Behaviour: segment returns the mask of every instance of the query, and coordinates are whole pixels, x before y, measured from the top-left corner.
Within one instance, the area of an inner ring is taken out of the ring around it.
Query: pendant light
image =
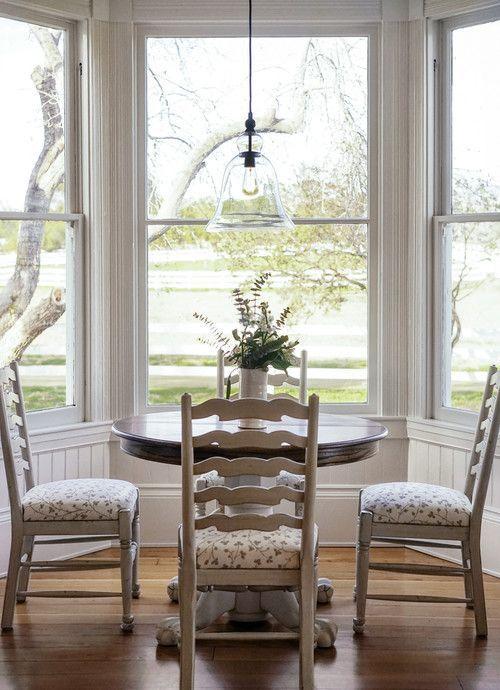
[[[255,122],[252,111],[252,0],[249,0],[248,38],[249,60],[249,111],[244,134],[239,137],[237,144],[239,153],[229,161],[224,173],[221,191],[214,216],[205,228],[210,232],[266,230],[293,230],[294,224],[283,208],[276,173],[269,159],[261,153],[262,139],[255,131]]]

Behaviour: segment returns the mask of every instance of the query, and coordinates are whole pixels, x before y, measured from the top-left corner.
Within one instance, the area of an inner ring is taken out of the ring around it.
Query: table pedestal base
[[[333,597],[334,590],[332,581],[328,578],[318,578],[317,603],[329,603]],[[167,586],[167,594],[172,602],[179,602],[178,589],[178,578],[174,577],[169,582]],[[256,620],[263,620],[266,618],[262,618],[258,619],[252,619],[252,623]],[[238,620],[245,622],[240,617]]]
[[[243,623],[253,623],[266,620],[270,614],[283,626],[293,631],[299,631],[299,606],[296,594],[285,590],[275,590],[264,592],[258,592],[246,590],[241,592],[214,590],[200,593],[197,603],[196,612],[196,630],[202,630],[206,628],[224,613],[228,613],[231,621]],[[180,625],[178,617],[169,617],[159,623],[156,636],[159,644],[163,646],[179,645],[180,639]],[[316,619],[315,630],[315,639],[318,647],[330,647],[334,644],[337,632],[337,626],[332,622],[322,619]],[[170,581],[169,586],[169,595],[172,599],[171,591],[177,595],[177,582]],[[321,579],[317,592],[321,586],[331,588],[331,581],[322,582]]]

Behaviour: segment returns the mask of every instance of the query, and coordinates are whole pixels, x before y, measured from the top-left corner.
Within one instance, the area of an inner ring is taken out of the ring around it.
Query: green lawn
[[[311,388],[308,392],[319,394],[321,402],[338,403],[366,402],[366,391],[363,387],[335,388]],[[180,399],[182,395],[186,391],[185,387],[174,387],[170,388],[154,388],[150,389],[149,404],[156,405],[168,403],[180,403]],[[215,392],[213,387],[192,387],[188,391],[192,396],[194,403],[201,402],[214,396]],[[287,392],[296,395],[297,390],[292,388],[288,389],[282,388],[283,392]]]
[[[23,387],[24,396],[27,409],[32,411],[64,406],[66,401],[66,391],[64,386],[28,386]],[[351,386],[340,388],[311,388],[309,392],[318,394],[322,403],[362,403],[366,401],[366,391],[364,387]],[[463,389],[452,393],[452,407],[477,411],[480,407],[482,396],[482,390]],[[176,386],[163,388],[153,387],[150,391],[149,404],[156,405],[171,403],[179,403],[182,394],[186,391],[185,387]],[[199,403],[214,395],[214,387],[204,386],[196,386],[189,389],[195,403]],[[294,394],[297,390],[282,388],[284,392]]]
[[[171,355],[156,354],[149,356],[149,366],[216,366],[216,356],[190,355]],[[332,358],[327,360],[313,359],[309,359],[308,364],[309,368],[336,368],[359,369],[366,368],[368,362],[364,359]]]
[[[23,392],[26,409],[30,411],[61,407],[65,406],[66,402],[66,386],[29,386],[23,386]]]

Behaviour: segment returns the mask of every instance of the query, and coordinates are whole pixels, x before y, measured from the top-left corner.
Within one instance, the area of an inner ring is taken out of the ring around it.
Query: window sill
[[[475,430],[475,426],[466,427],[462,424],[458,424],[451,422],[441,420],[410,417],[407,420],[407,431],[409,439],[420,440],[437,443],[441,440],[453,439],[459,443],[462,442],[468,443],[468,449],[474,438]]]
[[[83,422],[76,424],[35,429],[29,431],[30,443],[34,452],[39,452],[49,448],[52,450],[83,444],[87,445],[97,443],[105,443],[110,440],[112,421],[103,421],[101,422]]]

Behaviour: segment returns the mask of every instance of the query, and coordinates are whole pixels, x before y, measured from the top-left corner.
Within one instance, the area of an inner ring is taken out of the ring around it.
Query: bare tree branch
[[[43,27],[34,27],[33,31],[45,55],[46,64],[35,68],[32,74],[32,80],[39,97],[42,113],[44,138],[42,149],[32,170],[26,192],[24,208],[25,212],[48,212],[55,190],[63,178],[63,123],[57,93],[57,73],[62,67],[62,58],[58,46],[58,36],[54,36],[49,30]],[[23,221],[20,226],[17,249],[16,263],[13,273],[0,294],[0,337],[1,339],[23,314],[29,305],[38,284],[40,268],[40,259],[44,228],[44,221]]]
[[[65,311],[65,294],[62,288],[54,288],[48,296],[26,310],[4,337],[2,341],[2,357],[1,366],[15,359],[19,359],[27,347],[42,333],[56,323]]]

